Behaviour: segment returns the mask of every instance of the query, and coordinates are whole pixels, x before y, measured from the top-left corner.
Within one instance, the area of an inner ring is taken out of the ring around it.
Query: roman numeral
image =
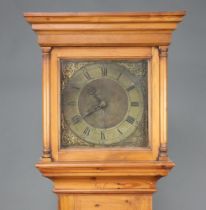
[[[117,80],[119,80],[122,75],[122,73],[121,71],[116,79]]]
[[[102,76],[107,76],[107,68],[104,66],[102,66],[101,69]]]
[[[128,92],[134,89],[136,87],[133,85],[131,86],[126,89]]]
[[[131,106],[133,106],[138,107],[139,106],[139,102],[133,101],[135,102],[131,102]]]
[[[80,115],[76,115],[74,116],[73,116],[71,120],[73,124],[76,124],[80,122],[81,120],[81,116]]]
[[[131,124],[132,124],[136,121],[135,120],[132,116],[128,116],[126,119],[127,122]]]
[[[69,83],[69,87],[76,90],[77,90],[81,89],[75,85],[76,84]]]
[[[87,71],[84,71],[83,76],[84,74],[84,76],[87,80],[91,80],[92,79],[90,75]]]
[[[123,135],[122,131],[118,129],[116,130],[122,135]]]
[[[69,106],[75,106],[76,104],[76,102],[74,101],[70,101],[66,104]]]
[[[83,132],[84,135],[88,136],[90,134],[90,130],[87,126]]]
[[[101,131],[101,140],[105,140],[105,136],[104,132]]]
[[[79,90],[80,88],[76,86],[72,86],[70,87],[76,90]]]

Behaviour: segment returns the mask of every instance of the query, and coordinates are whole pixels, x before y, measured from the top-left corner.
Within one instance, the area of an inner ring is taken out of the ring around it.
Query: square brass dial
[[[116,147],[148,147],[148,141],[148,60],[126,61],[122,60],[114,61],[73,61],[65,59],[61,59],[60,63],[61,79],[61,148],[68,148],[75,147],[80,148],[97,147],[102,148],[107,147],[111,148]]]

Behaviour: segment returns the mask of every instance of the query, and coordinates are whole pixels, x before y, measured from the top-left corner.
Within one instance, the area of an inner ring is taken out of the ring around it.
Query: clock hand
[[[82,117],[83,119],[88,116],[96,112],[97,111],[102,109],[106,107],[106,105],[107,105],[105,101],[101,101],[99,105],[96,105],[96,106],[89,109]]]
[[[82,117],[83,119],[87,117],[97,111],[101,109],[100,106],[98,106],[94,107],[94,108],[87,111]]]
[[[92,95],[97,101],[99,104],[101,101],[101,99],[97,96],[96,92],[96,88],[94,87],[88,87],[87,91],[89,95]]]

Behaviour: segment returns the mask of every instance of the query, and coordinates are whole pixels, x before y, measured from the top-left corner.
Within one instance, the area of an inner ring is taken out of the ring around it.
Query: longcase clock
[[[52,180],[54,187],[54,191],[58,197],[58,210],[108,210],[112,209],[125,210],[152,210],[152,195],[156,190],[156,182],[162,177],[166,176],[175,164],[168,158],[167,137],[167,63],[168,47],[171,41],[172,33],[185,14],[182,10],[177,12],[91,13],[24,13],[26,20],[32,25],[32,29],[37,33],[38,42],[42,50],[43,104],[43,154],[40,161],[36,166],[44,176]]]

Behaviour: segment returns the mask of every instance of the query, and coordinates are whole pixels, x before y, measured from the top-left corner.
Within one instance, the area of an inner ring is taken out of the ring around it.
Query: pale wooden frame
[[[58,48],[54,48],[51,52],[51,67],[50,82],[51,86],[50,101],[51,113],[50,111],[51,147],[52,158],[56,161],[124,161],[155,160],[158,158],[160,129],[159,124],[160,117],[159,94],[159,55],[158,48],[154,47],[103,47],[81,47],[77,48],[73,47],[60,47]],[[145,58],[151,59],[149,71],[148,83],[149,85],[148,99],[149,117],[149,130],[150,148],[120,148],[107,149],[109,148],[101,149],[66,149],[60,150],[59,147],[61,129],[60,128],[60,82],[59,59],[62,58],[67,58],[72,60],[76,59],[87,60],[94,60],[107,59],[111,60],[118,59],[132,60],[136,59]]]

